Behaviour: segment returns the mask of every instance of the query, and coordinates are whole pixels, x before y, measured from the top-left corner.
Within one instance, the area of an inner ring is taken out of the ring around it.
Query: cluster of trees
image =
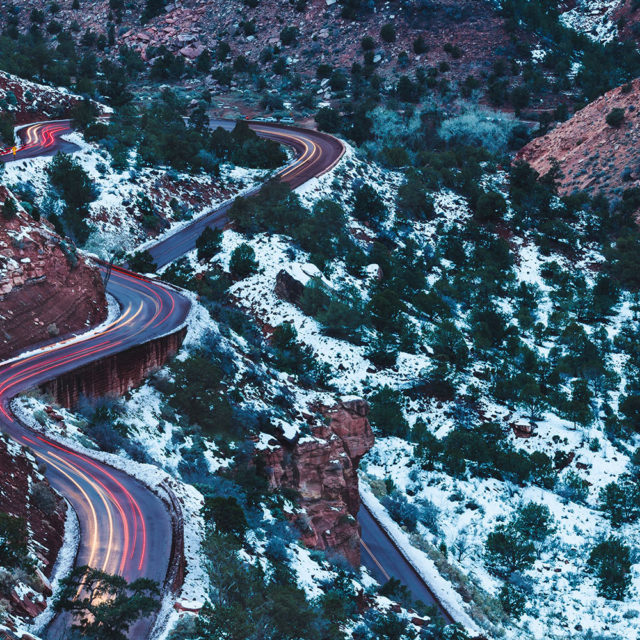
[[[0,566],[10,570],[20,567],[27,570],[33,566],[33,563],[29,556],[27,522],[23,519],[0,511]],[[6,592],[5,596],[10,596]]]
[[[499,595],[501,603],[505,612],[516,619],[521,616],[526,605],[526,592],[522,583],[522,572],[531,567],[542,550],[547,544],[554,530],[553,519],[547,506],[530,502],[521,506],[509,522],[497,526],[487,537],[485,544],[485,558],[489,571],[505,581]]]
[[[217,347],[216,342],[212,342],[182,361],[176,360],[171,365],[173,380],[167,390],[170,397],[170,403],[190,425],[197,425],[205,435],[213,439],[236,437],[242,433],[242,426],[234,418],[234,408],[229,398],[227,377],[232,370],[232,365],[225,356]]]
[[[156,101],[139,112],[131,106],[121,108],[112,119],[108,127],[90,124],[87,128],[89,137],[102,140],[111,153],[118,168],[123,168],[128,164],[129,149],[136,149],[142,162],[151,165],[168,165],[179,170],[202,171],[217,173],[220,162],[227,161],[244,166],[269,169],[278,167],[286,161],[286,155],[277,143],[258,137],[244,121],[238,121],[231,132],[220,128],[209,130],[209,121],[204,104],[192,111],[187,120],[187,105],[167,88]]]
[[[270,339],[273,352],[273,362],[278,369],[298,376],[299,381],[303,384],[313,388],[326,385],[330,372],[328,365],[319,364],[311,347],[302,345],[298,340],[297,332],[293,324],[286,322],[276,326]]]
[[[50,184],[64,202],[64,207],[61,215],[62,221],[58,220],[55,212],[49,213],[49,218],[58,229],[61,225],[66,233],[81,243],[87,240],[90,229],[87,221],[89,210],[89,204],[96,199],[97,195],[94,183],[78,162],[69,155],[58,153],[47,168]]]
[[[322,268],[331,260],[338,256],[348,255],[353,260],[358,260],[358,249],[345,228],[346,213],[340,204],[330,199],[319,200],[309,212],[302,204],[298,195],[290,190],[289,186],[278,180],[273,180],[266,183],[257,195],[246,198],[237,198],[230,209],[229,216],[239,230],[251,234],[264,231],[288,235],[303,249],[310,253],[311,261]]]
[[[412,431],[411,438],[416,444],[416,455],[425,469],[439,468],[454,476],[463,477],[469,473],[479,477],[492,477],[519,484],[532,483],[551,490],[557,481],[555,463],[546,453],[538,451],[528,454],[513,448],[509,435],[499,424],[487,423],[479,425],[457,426],[440,440],[431,433],[423,422],[418,421]]]

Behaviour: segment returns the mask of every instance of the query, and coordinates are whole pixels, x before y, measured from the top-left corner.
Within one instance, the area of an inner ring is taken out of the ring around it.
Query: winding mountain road
[[[45,349],[0,365],[0,428],[32,451],[46,464],[47,476],[54,487],[69,500],[80,520],[81,536],[77,565],[87,564],[128,578],[148,577],[163,583],[167,577],[172,536],[171,519],[162,501],[138,480],[95,459],[75,452],[27,428],[10,411],[10,401],[16,395],[92,361],[116,353],[174,331],[185,323],[190,307],[188,299],[164,284],[115,267],[108,283],[108,291],[119,303],[121,312],[117,320],[99,330],[71,340],[64,340]],[[342,143],[334,137],[311,130],[268,123],[251,122],[250,126],[259,135],[285,144],[294,150],[295,158],[276,174],[293,188],[327,171],[339,161],[344,149]],[[383,578],[394,576],[405,582],[416,596],[441,609],[450,618],[435,599],[428,600],[429,590],[417,586],[415,573],[404,560],[400,560],[376,520],[361,512],[360,520],[365,550],[365,563]],[[23,127],[19,133],[22,145],[14,154],[11,150],[0,152],[0,161],[4,162],[76,150],[76,146],[61,137],[71,132],[70,121],[45,122]],[[164,237],[148,249],[160,268],[195,248],[195,241],[206,226],[221,227],[226,224],[230,202],[215,211]],[[138,623],[130,632],[130,638],[147,638],[155,620],[150,618]],[[60,616],[50,625],[49,638],[58,638],[65,621]],[[211,120],[211,127],[233,128],[233,121]]]

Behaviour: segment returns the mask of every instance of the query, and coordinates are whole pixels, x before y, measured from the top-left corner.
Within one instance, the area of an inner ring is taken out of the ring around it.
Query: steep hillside
[[[78,103],[81,98],[61,88],[47,86],[22,79],[10,74],[0,71],[0,112],[7,114],[11,117],[15,124],[22,124],[35,121],[56,118],[67,117]]]
[[[0,360],[10,357],[28,346],[76,331],[82,331],[106,318],[106,302],[103,283],[99,272],[82,257],[71,244],[59,237],[48,223],[34,220],[17,203],[3,186],[0,191],[3,207],[0,224]]]
[[[128,2],[84,0],[75,11],[71,2],[60,4],[60,10],[50,19],[67,28],[72,25],[78,42],[86,32],[94,33],[93,40],[103,36],[107,45],[112,37],[116,46],[126,45],[141,53],[143,59],[151,61],[157,56],[156,48],[162,45],[188,61],[194,60],[206,49],[216,52],[221,42],[230,44],[230,59],[242,55],[250,62],[258,62],[267,47],[280,49],[297,73],[315,75],[317,64],[324,63],[346,68],[361,54],[361,38],[368,35],[374,38],[378,69],[382,76],[395,75],[406,65],[399,64],[398,55],[403,51],[410,54],[411,67],[448,60],[463,78],[467,74],[490,68],[492,56],[487,53],[508,44],[509,38],[490,1],[444,0],[437,2],[377,3],[374,11],[359,2],[337,2],[333,0],[307,0],[299,2],[259,2],[187,0],[173,3],[147,3],[143,0]],[[381,25],[391,23],[396,31],[392,42],[385,43],[380,36]],[[459,46],[463,55],[452,59],[442,48],[447,43]],[[22,29],[30,25],[29,11],[18,13],[18,23]],[[29,6],[45,12],[45,23],[48,2],[34,1]],[[413,52],[413,41],[419,37],[424,39],[424,51]],[[295,28],[296,33],[291,42],[281,32]],[[149,11],[146,5],[159,7],[157,11]]]
[[[35,460],[30,454],[4,436],[0,436],[0,537],[2,544],[0,567],[0,636],[3,623],[13,628],[23,619],[33,618],[45,608],[45,596],[51,595],[51,586],[47,579],[51,574],[64,538],[66,503],[51,488],[39,470]]]
[[[614,200],[621,198],[622,189],[640,185],[640,173],[638,169],[638,141],[640,134],[640,120],[637,108],[640,91],[640,81],[636,80],[629,84],[612,90],[574,115],[571,119],[559,125],[548,134],[529,143],[518,153],[518,158],[526,161],[542,176],[550,170],[556,160],[562,174],[559,180],[560,193],[567,194],[584,190],[593,195],[601,191]]]

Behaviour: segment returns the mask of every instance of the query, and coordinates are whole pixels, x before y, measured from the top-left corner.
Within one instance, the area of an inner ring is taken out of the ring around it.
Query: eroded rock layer
[[[300,498],[300,506],[306,515],[297,519],[305,544],[313,548],[334,550],[345,556],[354,567],[360,565],[360,532],[357,516],[360,504],[358,486],[357,468],[361,458],[373,446],[374,438],[367,416],[369,407],[364,400],[354,399],[338,403],[335,407],[321,409],[328,421],[328,425],[313,427],[311,435],[300,438],[294,442],[281,441],[279,447],[266,451],[263,455],[272,488],[295,490]]]
[[[86,330],[105,319],[107,307],[103,283],[99,271],[58,236],[47,222],[37,222],[18,206],[16,214],[9,219],[0,213],[0,361],[8,358],[33,345],[53,340],[70,333]],[[0,204],[12,196],[0,186]]]

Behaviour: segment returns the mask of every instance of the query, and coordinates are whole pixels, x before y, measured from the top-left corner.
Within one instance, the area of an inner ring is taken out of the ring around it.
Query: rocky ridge
[[[0,215],[0,361],[16,354],[25,348],[72,332],[85,330],[106,318],[106,301],[104,287],[99,271],[56,234],[49,223],[33,219],[17,204],[17,213],[10,219]],[[0,200],[4,202],[14,196],[5,188],[0,186]]]
[[[640,111],[637,106],[640,93],[640,80],[634,80],[631,84],[613,89],[578,112],[574,116],[545,135],[530,142],[518,153],[517,159],[526,161],[541,175],[546,174],[556,161],[561,172],[558,183],[560,193],[564,195],[579,191],[586,191],[593,195],[601,191],[613,200],[620,199],[623,189],[640,185],[640,170],[638,160],[638,143],[640,139]],[[624,116],[618,125],[607,124],[607,116],[615,109],[621,109]]]
[[[368,404],[363,399],[344,399],[332,408],[318,407],[328,424],[312,427],[310,436],[304,436],[292,442],[280,438],[277,446],[261,453],[268,474],[270,486],[274,489],[290,489],[299,494],[299,505],[304,512],[304,516],[298,517],[296,523],[301,530],[303,542],[311,548],[338,551],[354,566],[360,566],[360,532],[357,516],[360,505],[357,470],[361,458],[373,446],[374,438],[367,416]]]

